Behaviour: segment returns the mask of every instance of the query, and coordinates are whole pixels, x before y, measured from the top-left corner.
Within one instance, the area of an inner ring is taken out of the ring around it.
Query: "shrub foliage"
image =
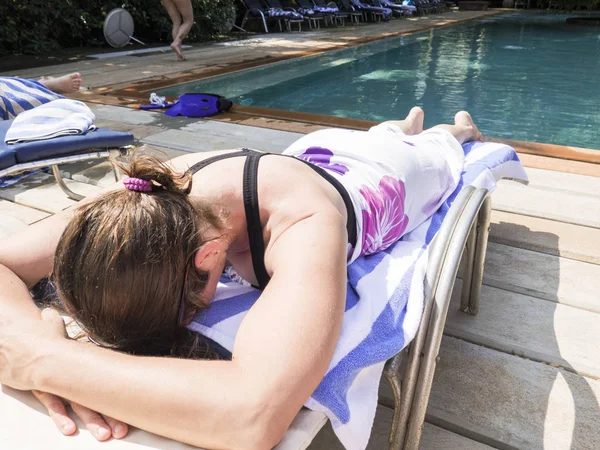
[[[135,26],[135,36],[140,40],[149,42],[170,41],[171,35],[171,25],[167,12],[158,0],[26,0],[0,0],[0,15],[3,19],[0,23],[0,55],[21,54],[39,54],[63,48],[105,45],[102,32],[104,20],[108,12],[114,8],[123,7],[132,14]],[[188,37],[188,41],[201,41],[229,31],[235,14],[235,0],[192,0],[194,11],[195,23]]]

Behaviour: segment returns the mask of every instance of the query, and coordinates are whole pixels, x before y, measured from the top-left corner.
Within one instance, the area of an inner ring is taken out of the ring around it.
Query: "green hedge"
[[[168,41],[171,35],[171,25],[167,12],[158,0],[25,0],[0,0],[0,55],[23,54],[39,54],[63,48],[106,45],[102,33],[103,23],[107,13],[114,8],[123,7],[132,14],[135,26],[135,36],[143,41],[153,42]],[[214,37],[231,29],[231,21],[235,16],[235,0],[192,0],[194,10],[195,24],[188,36],[189,41],[200,41]]]

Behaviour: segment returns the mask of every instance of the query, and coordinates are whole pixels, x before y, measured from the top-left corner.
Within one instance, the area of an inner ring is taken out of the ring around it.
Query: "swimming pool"
[[[161,94],[176,95],[186,92],[208,92],[221,94],[240,104],[343,117],[378,121],[403,118],[412,105],[424,107],[427,126],[451,121],[454,113],[462,108],[470,111],[484,133],[496,137],[599,149],[600,109],[600,28],[565,25],[566,15],[519,13],[509,13],[460,24],[293,60],[164,89]]]

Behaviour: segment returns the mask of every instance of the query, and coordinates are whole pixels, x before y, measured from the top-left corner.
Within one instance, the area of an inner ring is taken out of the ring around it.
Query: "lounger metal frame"
[[[44,168],[50,166],[55,179],[58,185],[69,198],[78,201],[84,198],[84,196],[73,192],[67,185],[64,180],[59,168],[59,164],[64,164],[101,159],[109,159],[113,168],[115,181],[119,181],[121,177],[120,171],[113,162],[109,158],[114,158],[122,156],[127,156],[133,147],[131,145],[118,148],[89,150],[89,152],[55,158],[40,160],[18,164],[5,169],[0,170],[0,178],[5,176],[17,174],[26,171]]]
[[[423,313],[419,329],[413,342],[404,350],[386,363],[384,373],[392,389],[394,396],[393,404],[385,405],[394,408],[394,416],[389,436],[389,450],[405,449],[412,450],[418,449],[435,370],[452,292],[463,254],[465,258],[462,277],[461,311],[477,315],[490,224],[491,200],[487,189],[467,186],[458,194],[446,216],[431,248],[425,283],[425,300]]]

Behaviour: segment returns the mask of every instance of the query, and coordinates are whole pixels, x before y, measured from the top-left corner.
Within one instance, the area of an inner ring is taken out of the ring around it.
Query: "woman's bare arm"
[[[54,253],[61,235],[69,221],[72,213],[70,209],[56,214],[15,233],[0,239],[0,264],[6,267],[21,279],[26,286],[30,287],[52,272],[53,259]]]
[[[60,238],[72,215],[75,206],[53,215],[22,230],[0,239],[0,267],[4,266],[21,280],[27,287],[31,287],[43,278],[51,274],[53,267],[53,258]],[[229,151],[219,151],[185,155],[170,160],[166,163],[171,165],[174,169],[183,172],[193,164],[208,157]],[[122,183],[117,183],[105,189],[100,195],[111,190],[122,188]],[[94,195],[81,201],[78,205],[88,202],[98,196]],[[23,303],[23,299],[13,298],[10,303]],[[4,311],[6,306],[0,296],[0,308]],[[0,274],[0,286],[4,283],[4,275]]]
[[[346,270],[345,256],[347,238],[344,221],[337,213],[312,216],[300,221],[282,234],[269,250],[265,262],[273,273],[272,279],[260,298],[247,314],[238,332],[232,361],[197,361],[129,356],[65,340],[41,327],[35,331],[46,337],[27,335],[27,341],[10,336],[11,325],[0,327],[0,381],[22,388],[33,387],[59,395],[144,429],[191,444],[211,448],[270,448],[277,443],[301,407],[322,379],[329,364],[339,335],[345,302]],[[4,370],[2,358],[9,364],[25,367],[16,381]],[[21,342],[21,352],[10,351]]]
[[[29,288],[52,272],[53,258],[58,241],[71,216],[71,210],[66,210],[0,240],[0,321],[9,321],[34,320],[39,323],[40,319],[40,311],[31,299]],[[122,438],[128,433],[128,426],[109,417],[104,417],[78,404],[72,403],[72,409],[97,440],[105,440],[111,437]],[[33,393],[44,406],[59,430],[66,435],[74,434],[77,430],[75,422],[70,418],[63,400],[56,396],[45,392],[33,390]],[[33,323],[33,327],[40,326]]]

